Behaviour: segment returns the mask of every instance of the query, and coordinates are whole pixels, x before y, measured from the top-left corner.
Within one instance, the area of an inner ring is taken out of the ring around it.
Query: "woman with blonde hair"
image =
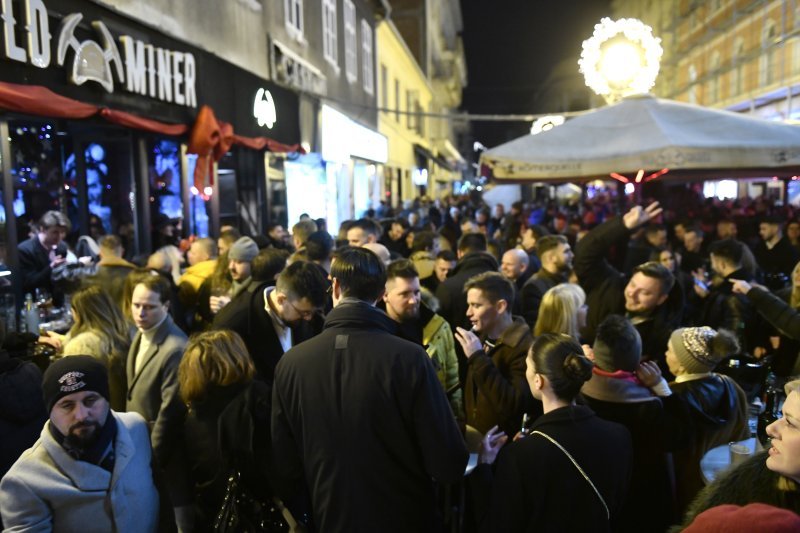
[[[47,332],[48,339],[39,339],[61,348],[60,352],[62,356],[79,355],[89,355],[103,362],[109,371],[110,405],[116,411],[125,411],[127,386],[124,362],[131,344],[131,331],[119,307],[109,294],[99,286],[91,286],[74,292],[71,299],[71,310],[74,321],[73,325],[66,335],[61,335],[55,332]]]
[[[580,330],[585,323],[585,292],[579,285],[571,283],[562,283],[551,288],[543,296],[533,333],[534,337],[547,333],[561,333],[569,335],[579,341]]]
[[[179,367],[178,374],[181,396],[188,406],[188,412],[184,427],[187,457],[193,484],[198,524],[212,525],[224,501],[230,476],[236,475],[248,493],[260,501],[271,502],[272,494],[269,481],[271,469],[270,425],[271,395],[269,387],[261,381],[254,380],[255,368],[242,339],[238,334],[229,330],[202,332],[190,338]]]

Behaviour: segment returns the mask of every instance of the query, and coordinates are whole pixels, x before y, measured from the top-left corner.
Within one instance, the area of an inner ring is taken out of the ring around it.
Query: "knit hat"
[[[106,367],[96,359],[87,355],[76,355],[63,357],[52,363],[44,373],[42,385],[44,401],[49,413],[57,401],[63,397],[77,392],[88,391],[96,392],[109,401],[110,396],[109,392],[108,373]]]
[[[250,262],[255,258],[259,251],[259,248],[253,239],[245,236],[238,239],[230,248],[228,254],[229,259],[244,262]]]
[[[712,328],[705,326],[701,327],[691,327],[678,329],[673,332],[670,339],[674,353],[687,373],[692,374],[709,372],[715,368],[720,359],[720,355],[712,355],[709,345],[717,334]]]
[[[726,504],[710,508],[696,516],[692,523],[682,531],[686,533],[741,533],[757,531],[768,531],[772,533],[795,532],[800,530],[800,516],[789,510],[760,503],[753,503],[741,507],[736,505]]]

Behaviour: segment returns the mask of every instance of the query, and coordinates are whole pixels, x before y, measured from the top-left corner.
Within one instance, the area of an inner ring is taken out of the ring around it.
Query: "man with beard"
[[[591,230],[581,241],[577,248],[574,263],[575,272],[587,295],[587,324],[582,333],[583,341],[593,343],[598,325],[610,314],[625,314],[632,322],[642,339],[642,361],[655,360],[665,375],[670,376],[664,355],[670,335],[680,324],[683,305],[683,294],[672,273],[659,263],[652,261],[636,266],[630,279],[618,271],[606,261],[606,254],[611,247],[628,236],[638,227],[662,213],[658,203],[654,202],[646,208],[635,206],[622,217],[616,217]]]
[[[433,364],[440,382],[447,395],[454,414],[459,419],[463,419],[462,393],[458,377],[458,363],[456,355],[453,334],[449,324],[421,301],[421,290],[418,272],[410,260],[399,260],[389,264],[387,271],[386,289],[379,307],[383,308],[391,319],[398,323],[397,335],[424,347]]]
[[[110,410],[108,376],[105,366],[90,356],[67,356],[53,363],[43,375],[43,396],[50,415],[38,441],[22,455],[0,482],[0,512],[7,531],[151,532],[156,531],[159,504],[150,465],[151,453],[147,424],[138,413],[116,413]]]
[[[275,284],[263,283],[241,294],[247,301],[237,301],[237,306],[214,321],[213,329],[229,329],[239,334],[243,339],[257,371],[257,378],[271,384],[276,364],[285,352],[299,343],[312,337],[322,329],[321,311],[327,303],[327,291],[329,284],[325,270],[317,264],[299,260],[285,268],[279,275]]]

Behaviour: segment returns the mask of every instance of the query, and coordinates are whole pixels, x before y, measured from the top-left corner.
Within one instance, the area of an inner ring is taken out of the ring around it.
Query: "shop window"
[[[373,31],[366,19],[362,19],[361,24],[362,60],[362,67],[363,87],[365,92],[371,95],[374,93],[374,68],[373,45]]]
[[[284,0],[285,27],[289,35],[296,40],[303,41],[304,37],[303,10],[303,0]]]
[[[344,32],[345,42],[345,61],[346,77],[349,83],[355,83],[357,79],[357,48],[356,25],[356,15],[355,6],[352,0],[344,0],[343,5]]]
[[[323,43],[323,54],[326,60],[338,71],[338,45],[336,0],[322,0]]]
[[[183,203],[181,193],[180,145],[176,141],[164,139],[156,139],[149,144],[149,155],[148,168],[150,188],[151,214],[154,223],[153,230],[158,234],[154,235],[153,244],[154,250],[167,243],[177,244],[180,237],[180,226],[183,216]],[[161,220],[171,222],[165,231],[161,231]]]
[[[200,191],[194,185],[194,173],[197,160],[197,155],[189,153],[186,157],[186,167],[187,186],[190,191],[189,204],[189,221],[188,228],[189,234],[199,238],[208,237],[210,233],[209,228],[210,194],[205,194],[212,191]]]
[[[57,132],[55,124],[42,121],[9,121],[9,128],[11,157],[10,170],[14,186],[13,195],[13,214],[17,219],[17,241],[21,242],[29,237],[31,226],[48,210],[66,210],[74,229],[78,230],[77,191],[75,172],[66,181],[64,174],[65,158],[72,158],[72,140],[65,134]]]

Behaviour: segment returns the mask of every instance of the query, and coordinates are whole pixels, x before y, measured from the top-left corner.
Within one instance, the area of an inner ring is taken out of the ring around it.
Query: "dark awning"
[[[450,171],[455,170],[451,164],[445,159],[441,157],[436,155],[424,146],[415,143],[413,146],[416,154],[430,161],[434,162],[439,166]]]

